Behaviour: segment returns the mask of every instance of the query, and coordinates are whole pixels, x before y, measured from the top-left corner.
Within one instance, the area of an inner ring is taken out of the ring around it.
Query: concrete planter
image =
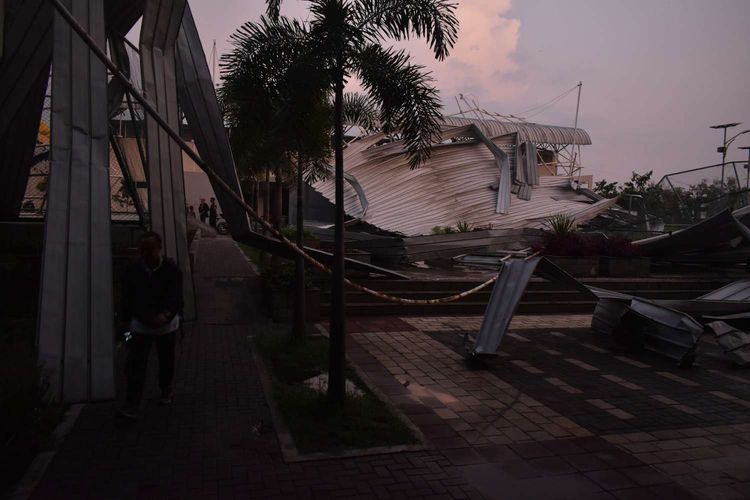
[[[600,272],[601,276],[610,277],[644,277],[650,275],[651,265],[651,259],[647,257],[603,257],[600,257]]]
[[[285,322],[290,320],[292,316],[294,303],[293,293],[293,289],[283,290],[264,289],[265,304],[267,313],[274,322]],[[306,289],[305,304],[305,316],[308,323],[318,322],[320,318],[321,289],[314,287],[309,287]]]
[[[547,256],[548,259],[556,265],[575,277],[595,277],[599,275],[599,257],[583,256]]]

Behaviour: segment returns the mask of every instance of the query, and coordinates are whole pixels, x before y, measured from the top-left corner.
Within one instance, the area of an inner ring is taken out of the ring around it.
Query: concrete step
[[[456,302],[433,305],[417,305],[390,303],[371,303],[348,303],[346,307],[348,316],[400,316],[421,315],[442,316],[465,315],[483,315],[487,304],[483,302]],[[586,301],[569,301],[565,302],[520,302],[517,314],[585,314],[593,312],[594,303]],[[321,305],[321,316],[326,317],[330,312],[330,307],[327,303]]]
[[[736,280],[729,278],[723,278],[706,280],[700,279],[618,279],[596,278],[594,279],[581,280],[584,284],[605,289],[621,291],[630,290],[703,290],[712,291]],[[355,279],[356,282],[374,290],[383,291],[423,291],[465,290],[475,287],[483,282],[479,280],[393,280]],[[564,288],[558,284],[534,278],[530,281],[527,287],[528,291],[561,290]]]
[[[710,290],[623,290],[624,293],[649,299],[669,299],[673,300],[692,299],[708,292]],[[578,291],[546,290],[532,290],[524,293],[522,301],[542,302],[547,301],[586,300],[586,296]],[[444,297],[466,291],[457,289],[456,290],[430,291],[408,291],[382,290],[383,293],[394,296],[411,299],[432,299]],[[386,302],[362,291],[346,291],[345,299],[347,304],[356,303],[373,303]],[[458,302],[476,302],[487,303],[491,294],[491,286],[460,300]],[[330,303],[330,293],[324,291],[321,297],[323,303]]]
[[[585,284],[650,299],[693,299],[734,281],[737,277],[722,276],[713,278],[690,276],[662,276],[646,278],[594,278],[583,280]],[[491,285],[485,289],[455,302],[436,305],[419,305],[399,304],[382,300],[358,291],[347,289],[346,294],[347,314],[354,316],[399,315],[440,315],[483,314],[491,293]],[[593,311],[594,304],[583,294],[577,290],[563,289],[557,284],[534,277],[529,284],[519,306],[518,312],[532,314],[586,313]],[[391,295],[413,299],[434,299],[463,292],[481,284],[479,280],[436,280],[417,279],[408,281],[394,280],[364,280],[358,282],[370,288]],[[330,293],[324,289],[321,299],[321,314],[328,314],[330,307]]]

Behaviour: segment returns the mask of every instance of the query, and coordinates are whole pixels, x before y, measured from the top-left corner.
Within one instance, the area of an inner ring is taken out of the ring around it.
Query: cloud
[[[424,66],[431,72],[446,104],[453,102],[453,97],[462,92],[466,97],[476,96],[480,104],[492,101],[511,101],[524,93],[527,87],[522,78],[517,78],[519,66],[514,57],[518,46],[520,27],[520,20],[507,16],[511,6],[511,0],[464,0],[459,2],[457,13],[460,23],[460,30],[457,44],[451,54],[445,61],[439,62],[435,60],[424,40],[412,40],[395,46],[405,48],[412,54],[414,61]]]

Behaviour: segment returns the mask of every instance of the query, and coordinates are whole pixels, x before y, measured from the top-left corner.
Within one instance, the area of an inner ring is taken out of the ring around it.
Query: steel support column
[[[38,358],[51,372],[51,390],[65,401],[72,402],[110,399],[114,397],[113,318],[107,99],[107,73],[104,65],[92,55],[84,41],[73,33],[68,23],[58,13],[54,23],[53,88],[51,165],[48,186],[49,201],[47,210],[38,327]],[[104,10],[101,0],[68,0],[64,3],[97,43],[105,44]]]
[[[225,130],[222,117],[200,38],[189,6],[186,6],[182,20],[182,24],[177,41],[177,78],[181,109],[183,110],[198,151],[202,159],[212,166],[225,182],[237,193],[242,194],[228,137]],[[210,178],[215,194],[229,226],[231,234],[236,238],[250,230],[246,211]]]
[[[192,320],[195,316],[195,302],[188,251],[186,212],[182,156],[179,146],[172,141],[151,116],[146,116],[146,123],[150,221],[152,229],[162,235],[165,254],[175,260],[183,273],[184,317]],[[177,99],[175,45],[187,0],[146,0],[141,29],[140,50],[144,93],[172,128],[179,131],[180,121]]]

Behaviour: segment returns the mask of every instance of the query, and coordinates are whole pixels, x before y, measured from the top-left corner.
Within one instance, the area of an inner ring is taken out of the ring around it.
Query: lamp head
[[[715,129],[722,129],[731,128],[737,126],[741,124],[741,122],[736,122],[738,123],[731,123],[715,125],[710,126],[710,128]]]

